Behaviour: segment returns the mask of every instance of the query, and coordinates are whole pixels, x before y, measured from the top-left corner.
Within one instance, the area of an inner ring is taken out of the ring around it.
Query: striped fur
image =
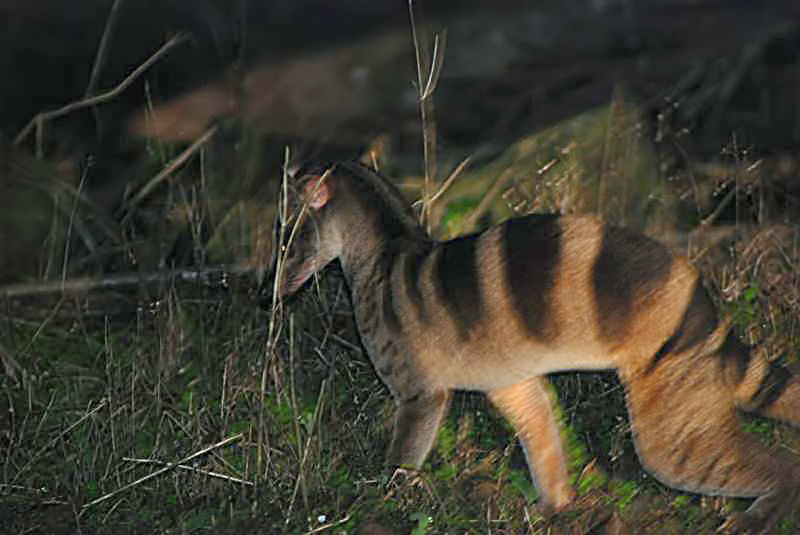
[[[644,466],[666,484],[689,491],[757,498],[746,513],[730,518],[724,527],[731,532],[766,532],[793,505],[797,487],[797,459],[787,452],[769,450],[740,430],[735,411],[745,410],[797,424],[800,420],[800,382],[784,368],[770,362],[764,351],[741,343],[730,331],[729,322],[721,320],[694,267],[656,241],[625,229],[605,225],[595,218],[534,215],[514,219],[481,233],[438,243],[427,238],[399,191],[381,176],[355,163],[337,164],[321,185],[325,202],[300,222],[299,238],[290,248],[287,270],[279,286],[285,294],[296,290],[309,276],[336,259],[340,262],[352,295],[355,319],[364,345],[378,373],[397,401],[395,433],[390,453],[391,462],[419,467],[429,452],[453,389],[483,390],[517,429],[544,502],[559,510],[571,501],[563,450],[546,389],[546,374],[557,371],[616,369],[625,387],[636,447]],[[298,191],[318,191],[314,176],[300,181]]]

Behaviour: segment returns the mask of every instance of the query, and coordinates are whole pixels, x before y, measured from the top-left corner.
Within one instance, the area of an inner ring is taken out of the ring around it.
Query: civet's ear
[[[303,195],[308,204],[308,206],[314,210],[319,210],[329,202],[332,197],[332,189],[326,175],[320,176],[307,176],[302,178],[305,183],[303,190]]]

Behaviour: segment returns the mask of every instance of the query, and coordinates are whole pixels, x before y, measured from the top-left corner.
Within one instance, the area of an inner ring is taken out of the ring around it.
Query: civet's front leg
[[[450,398],[450,392],[445,390],[429,392],[425,391],[419,392],[412,396],[404,398],[398,398],[394,432],[388,458],[389,465],[419,468],[424,462],[435,441],[439,427],[448,407]]]

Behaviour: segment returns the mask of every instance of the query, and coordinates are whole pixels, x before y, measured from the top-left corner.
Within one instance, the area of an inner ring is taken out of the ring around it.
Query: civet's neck
[[[393,258],[400,252],[414,250],[429,246],[430,239],[418,222],[408,204],[396,187],[375,173],[359,165],[346,163],[338,165],[334,173],[337,179],[336,188],[341,190],[336,193],[336,221],[341,239],[341,252],[339,258],[345,275],[354,291],[383,281],[375,279],[384,275]]]

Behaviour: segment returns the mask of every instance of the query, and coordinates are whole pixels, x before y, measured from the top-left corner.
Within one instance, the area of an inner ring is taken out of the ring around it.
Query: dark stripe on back
[[[667,355],[681,353],[705,341],[714,331],[718,322],[716,307],[699,279],[695,284],[693,296],[686,308],[681,322],[675,332],[662,346],[650,361],[645,373],[652,373]]]
[[[529,335],[546,341],[551,340],[558,334],[550,304],[552,300],[551,293],[556,277],[556,271],[559,263],[562,233],[558,215],[533,215],[527,217],[509,220],[503,228],[503,251],[506,264],[506,273],[508,289],[517,317]]]
[[[672,262],[672,256],[665,246],[646,236],[623,228],[608,226],[604,229],[602,245],[593,270],[593,280],[597,310],[601,335],[608,340],[620,339],[626,335],[631,320],[636,312],[637,296],[641,297],[659,288],[668,278]]]
[[[762,380],[756,392],[751,399],[752,410],[759,411],[764,409],[776,401],[785,390],[792,376],[791,372],[782,366],[770,362],[768,372]]]
[[[407,257],[405,265],[406,292],[409,300],[417,310],[420,321],[427,323],[428,316],[420,283],[420,274],[421,266],[432,250],[432,245],[426,242],[422,247]]]
[[[347,184],[354,201],[358,203],[376,226],[384,242],[383,250],[370,277],[370,284],[373,288],[382,284],[381,302],[382,306],[381,314],[387,328],[392,332],[399,332],[401,328],[391,277],[393,267],[401,250],[417,242],[428,244],[430,240],[415,218],[412,210],[395,185],[384,177],[364,166],[353,162],[344,162],[336,165],[332,179],[335,188],[339,179]]]
[[[478,235],[473,235],[455,239],[442,244],[439,253],[438,263],[435,270],[437,293],[456,325],[462,339],[467,339],[471,330],[479,321],[483,312],[483,303],[480,291],[479,270],[477,253]]]
[[[335,171],[337,175],[344,173],[350,177],[349,183],[357,200],[362,204],[365,212],[375,214],[376,222],[384,236],[389,240],[404,237],[408,237],[416,239],[427,239],[426,233],[416,220],[409,204],[404,198],[396,186],[389,180],[368,168],[360,164],[352,162],[345,162],[337,164]]]

